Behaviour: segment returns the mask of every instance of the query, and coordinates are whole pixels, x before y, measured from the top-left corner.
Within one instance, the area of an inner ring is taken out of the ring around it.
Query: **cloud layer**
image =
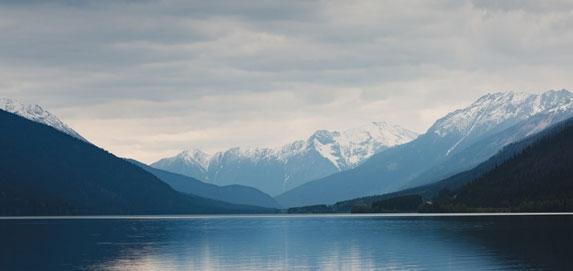
[[[488,92],[507,90],[537,92],[549,89],[573,88],[573,3],[567,1],[244,1],[1,1],[0,6],[0,95],[44,105],[93,142],[119,155],[133,157],[148,162],[192,146],[214,151],[234,146],[263,146],[276,145],[307,136],[316,129],[341,129],[356,126],[369,121],[386,120],[422,132],[438,117]]]

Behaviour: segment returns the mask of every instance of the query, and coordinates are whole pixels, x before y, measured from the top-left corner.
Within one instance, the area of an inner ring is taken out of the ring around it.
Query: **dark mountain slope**
[[[503,159],[503,155],[509,155],[515,151],[519,151],[530,144],[534,141],[545,136],[549,133],[555,132],[552,126],[570,118],[572,114],[547,114],[543,113],[538,115],[534,116],[498,133],[485,138],[466,148],[456,153],[444,161],[410,181],[401,190],[408,188],[418,187],[427,184],[431,184],[449,177],[461,172],[473,169],[498,153],[498,158],[494,159]],[[540,131],[540,127],[547,127]],[[500,149],[500,145],[505,147]]]
[[[387,195],[408,194],[418,194],[427,199],[430,199],[436,196],[442,189],[454,190],[494,169],[499,165],[521,153],[525,149],[531,145],[545,138],[554,136],[561,132],[568,127],[573,124],[573,119],[569,119],[558,123],[536,134],[529,136],[522,140],[508,145],[491,158],[472,169],[465,171],[444,179],[438,182],[430,184],[407,189]],[[495,139],[495,137],[486,140],[490,141]],[[483,146],[484,144],[479,144]]]
[[[194,196],[185,195],[177,192],[148,172],[101,149],[63,133],[48,126],[34,122],[4,111],[0,111],[0,209],[0,215],[32,215],[95,214],[176,214],[254,212],[266,211],[261,208],[235,205]]]
[[[223,201],[235,204],[258,206],[269,208],[280,208],[279,204],[270,196],[254,188],[241,185],[237,185],[219,186],[202,182],[194,178],[154,168],[146,165],[135,160],[129,159],[128,161],[144,169],[168,184],[177,191],[215,200]]]
[[[573,121],[569,120],[554,128],[556,131],[540,139],[526,148],[521,152],[473,181],[450,193],[444,191],[438,196],[432,209],[436,211],[463,211],[486,210],[521,211],[573,211]]]

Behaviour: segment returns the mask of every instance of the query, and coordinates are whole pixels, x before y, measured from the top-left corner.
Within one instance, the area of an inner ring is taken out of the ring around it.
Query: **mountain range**
[[[211,155],[197,149],[184,151],[175,156],[160,160],[150,165],[153,167],[193,177],[213,184],[222,185],[240,184],[250,186],[261,190],[271,195],[277,195],[310,181],[338,172],[350,169],[355,167],[373,155],[391,147],[408,142],[417,137],[416,133],[398,126],[384,122],[375,122],[357,128],[340,131],[318,130],[305,140],[299,140],[277,148],[255,148],[245,149],[237,147]]]
[[[276,198],[283,207],[291,207],[321,204],[332,204],[336,202],[364,196],[388,193],[437,181],[473,167],[486,160],[506,145],[538,132],[556,123],[573,115],[573,94],[566,90],[548,91],[538,95],[511,92],[487,94],[469,106],[455,111],[438,120],[427,132],[409,143],[393,147],[377,154],[355,168],[312,181],[284,193]]]
[[[293,142],[277,148],[234,148],[211,155],[196,149],[185,151],[173,157],[162,159],[149,166],[133,160],[119,158],[92,144],[51,113],[36,105],[25,105],[10,99],[0,99],[0,141],[2,168],[0,175],[0,215],[101,214],[163,214],[271,212],[277,208],[339,203],[337,208],[346,208],[357,202],[380,200],[379,209],[393,208],[406,202],[413,206],[423,198],[437,197],[434,210],[455,210],[459,207],[503,209],[508,197],[521,199],[512,203],[510,210],[551,209],[556,204],[567,205],[567,199],[560,197],[556,202],[550,194],[560,192],[540,187],[537,181],[544,180],[564,189],[570,189],[562,178],[569,178],[565,170],[571,158],[559,149],[569,150],[567,129],[549,128],[573,116],[573,94],[565,89],[538,94],[503,92],[487,94],[466,107],[455,111],[439,119],[422,135],[385,122],[374,122],[364,126],[339,132],[319,130],[306,139]],[[503,186],[506,180],[512,188],[503,195],[484,185]],[[516,194],[515,188],[524,182],[527,186],[528,195]],[[545,144],[532,154],[528,147],[538,141]],[[493,173],[499,165],[513,163],[500,173]],[[492,204],[481,204],[478,199],[482,196],[491,198]],[[437,194],[445,188],[457,190],[455,194]],[[523,162],[512,159],[526,152]],[[548,192],[541,197],[534,193],[535,189]],[[535,159],[540,159],[542,167],[536,166]],[[387,198],[396,195],[406,197],[393,199]],[[409,197],[410,192],[416,192],[416,197]],[[467,184],[476,178],[480,182]],[[468,200],[456,200],[463,195]],[[561,142],[556,146],[551,142]]]

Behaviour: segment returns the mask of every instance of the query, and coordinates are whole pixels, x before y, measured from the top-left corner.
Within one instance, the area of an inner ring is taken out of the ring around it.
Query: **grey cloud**
[[[272,140],[285,141],[310,133],[313,129],[349,127],[358,122],[386,119],[423,132],[431,123],[433,117],[471,101],[485,92],[496,90],[515,90],[538,91],[551,88],[571,88],[573,67],[573,5],[567,1],[235,1],[0,1],[0,96],[8,96],[45,105],[94,141],[124,155],[135,154],[151,159],[165,152],[194,145],[211,149],[236,144],[273,144]],[[280,132],[281,124],[289,125],[289,133]],[[101,133],[106,128],[117,133]]]

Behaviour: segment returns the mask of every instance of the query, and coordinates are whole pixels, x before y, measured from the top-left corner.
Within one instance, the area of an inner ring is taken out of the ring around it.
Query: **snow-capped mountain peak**
[[[210,159],[213,156],[199,149],[193,148],[190,149],[186,150],[178,154],[176,157],[182,159],[188,163],[194,163],[200,166],[204,169],[208,169]]]
[[[50,126],[58,130],[83,141],[89,142],[78,133],[72,129],[54,115],[49,112],[38,105],[32,104],[24,104],[12,99],[4,98],[0,98],[0,109],[20,116],[30,120]]]
[[[360,127],[347,130],[342,133],[343,137],[347,138],[347,142],[355,142],[359,141],[361,142],[369,139],[373,139],[382,144],[388,146],[400,145],[412,140],[418,136],[417,133],[387,122],[373,122]]]
[[[416,138],[418,135],[414,132],[386,122],[370,122],[372,123],[340,132],[317,131],[311,138],[315,139],[314,144],[321,155],[329,160],[339,169],[346,169],[354,167],[374,154],[386,148],[406,143]]]
[[[438,120],[429,130],[430,133],[434,133],[441,137],[452,136],[459,137],[458,141],[448,152],[448,154],[462,144],[506,128],[537,114],[571,110],[573,109],[573,93],[566,90],[555,91],[555,89],[541,94],[530,94],[519,92],[499,92],[484,95],[469,106],[455,111]]]
[[[456,132],[462,134],[466,134],[471,132],[476,128],[485,128],[494,126],[508,120],[519,119],[525,119],[533,115],[543,112],[554,110],[561,110],[570,108],[573,103],[573,93],[566,90],[555,91],[554,90],[539,94],[530,94],[519,92],[501,92],[484,95],[468,107],[453,112],[438,121],[430,130],[442,136],[447,133]]]

